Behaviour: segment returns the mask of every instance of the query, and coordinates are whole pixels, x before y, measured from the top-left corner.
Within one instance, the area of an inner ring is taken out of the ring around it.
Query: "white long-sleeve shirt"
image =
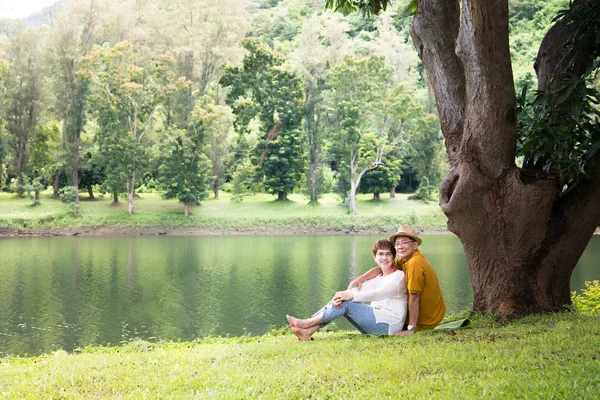
[[[375,317],[377,323],[387,323],[389,326],[388,334],[393,334],[396,332],[401,331],[404,325],[407,313],[408,299],[405,276],[404,271],[398,270],[388,275],[381,275],[364,282],[360,290],[353,288],[354,296],[354,301],[361,302],[371,302],[370,305],[373,309]]]

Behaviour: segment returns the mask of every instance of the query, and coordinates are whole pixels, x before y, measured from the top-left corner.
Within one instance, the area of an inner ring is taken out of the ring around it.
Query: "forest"
[[[128,213],[133,214],[136,193],[152,191],[180,201],[187,216],[190,206],[222,191],[231,192],[233,201],[242,201],[246,193],[266,192],[285,202],[289,193],[303,193],[315,204],[323,193],[336,192],[350,212],[356,212],[356,193],[371,193],[376,201],[383,192],[415,192],[415,198],[431,199],[449,167],[434,98],[409,32],[415,4],[407,0],[392,1],[385,12],[369,17],[326,10],[324,0],[194,0],[63,0],[26,20],[0,20],[0,191],[33,196],[38,203],[39,192],[48,189],[77,203],[79,190],[87,192],[89,197],[107,194],[115,204],[127,197]],[[517,94],[538,84],[533,65],[540,43],[558,12],[568,6],[568,1],[510,0],[510,46]]]

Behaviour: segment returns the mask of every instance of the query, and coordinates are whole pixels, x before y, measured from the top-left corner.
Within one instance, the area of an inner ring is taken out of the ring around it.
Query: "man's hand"
[[[397,332],[396,331],[395,335],[400,336],[406,336],[414,334],[416,332],[413,330],[405,330]]]
[[[347,290],[351,290],[353,287],[357,287],[357,290],[360,290],[362,286],[362,282],[358,279],[360,278],[357,278],[353,280],[349,283]]]

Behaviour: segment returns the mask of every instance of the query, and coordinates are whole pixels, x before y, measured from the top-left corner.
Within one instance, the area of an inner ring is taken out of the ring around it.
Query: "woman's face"
[[[397,256],[405,261],[411,258],[413,254],[417,251],[418,246],[417,242],[413,241],[409,238],[400,236],[395,239],[394,245],[396,250]]]
[[[387,269],[392,268],[393,263],[394,259],[394,256],[392,251],[388,249],[378,249],[376,253],[373,257],[378,266],[382,268],[383,269]]]

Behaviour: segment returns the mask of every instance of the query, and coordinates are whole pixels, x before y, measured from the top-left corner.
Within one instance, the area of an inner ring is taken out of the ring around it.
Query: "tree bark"
[[[396,192],[395,187],[391,187],[390,190],[390,198],[395,198],[396,196]]]
[[[114,206],[118,206],[120,204],[119,202],[118,195],[118,194],[115,190],[115,192],[113,192],[113,200],[112,205]]]
[[[75,141],[73,151],[73,168],[72,175],[73,185],[76,189],[76,193],[75,204],[79,204],[79,183],[78,174],[79,158],[80,136],[79,132],[75,138]]]
[[[219,194],[219,179],[216,175],[213,181],[213,184],[212,189],[213,187],[214,198],[217,199]]]
[[[53,197],[59,197],[59,192],[60,172],[58,169],[55,174],[53,190]]]
[[[318,166],[318,124],[315,120],[315,105],[316,101],[315,96],[315,90],[312,83],[305,89],[305,100],[303,108],[304,118],[305,123],[304,124],[308,139],[309,145],[309,164],[310,174],[311,194],[310,203],[315,204],[318,202],[317,184]]]
[[[376,201],[381,201],[381,198],[380,193],[376,192],[378,193],[374,193],[373,196],[373,200]]]
[[[283,191],[279,191],[278,194],[278,201],[287,201],[287,192]]]
[[[95,199],[93,191],[93,189],[92,185],[87,185],[87,189],[89,197],[91,200]]]
[[[460,238],[463,244],[474,294],[473,309],[482,312],[495,312],[506,318],[533,312],[554,311],[570,303],[570,275],[600,220],[600,208],[592,206],[600,194],[600,183],[597,177],[580,185],[566,196],[559,197],[561,188],[556,179],[522,170],[514,165],[518,127],[511,108],[516,104],[508,41],[508,0],[462,0],[462,9],[456,0],[420,0],[411,33],[436,96],[437,106],[451,168],[440,186],[440,204],[448,219],[448,228]],[[564,51],[561,47],[543,43],[539,54],[554,54]],[[538,75],[545,71],[544,65],[557,66],[555,62],[544,63],[538,56]],[[542,85],[550,80],[540,79]],[[553,68],[552,77],[558,74]]]
[[[130,170],[130,177],[126,180],[126,184],[128,200],[128,214],[133,216],[134,208],[135,185],[135,180],[136,174],[134,169]]]
[[[187,203],[184,203],[184,214],[186,217],[189,216],[189,203],[185,202]]]

